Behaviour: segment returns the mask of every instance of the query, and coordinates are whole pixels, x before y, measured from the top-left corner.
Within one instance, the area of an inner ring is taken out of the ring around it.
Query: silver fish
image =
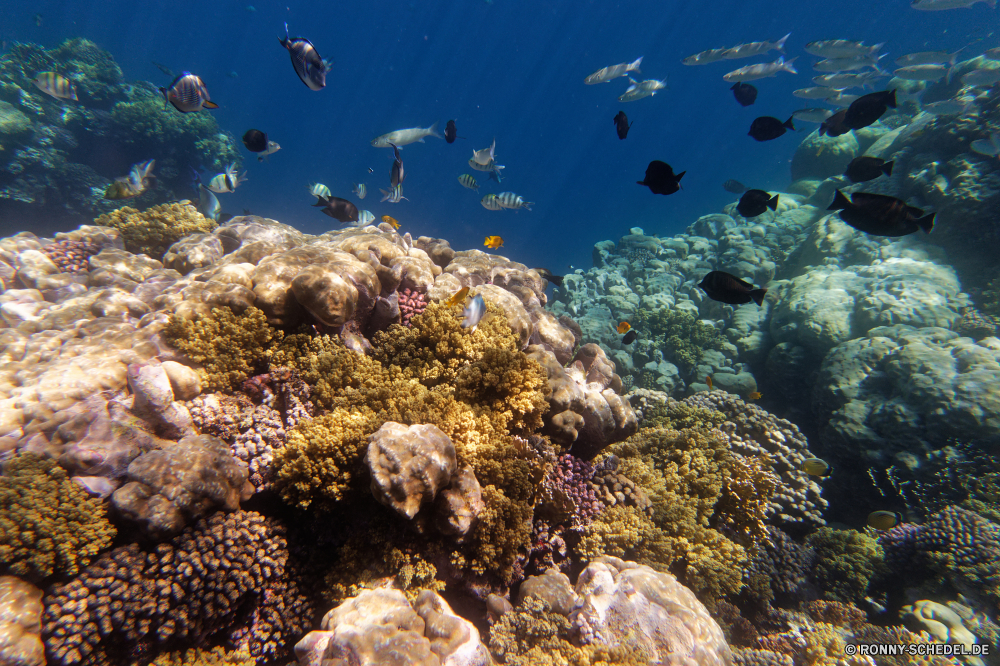
[[[624,102],[634,101],[645,97],[655,95],[658,91],[667,88],[666,80],[645,80],[641,82],[637,82],[630,77],[631,85],[627,88],[626,92],[619,97],[619,101]]]
[[[888,74],[878,71],[872,71],[863,73],[851,72],[840,72],[816,76],[811,80],[818,85],[841,90],[854,87],[870,87],[874,85],[877,79],[888,76]]]
[[[968,107],[970,102],[957,99],[949,99],[935,102],[924,105],[920,108],[927,113],[938,116],[941,115],[957,115],[965,113]]]
[[[723,76],[724,81],[732,83],[751,81],[774,76],[781,71],[798,74],[792,64],[796,58],[792,58],[786,61],[783,57],[779,57],[776,61],[769,63],[761,63],[744,67],[728,73]]]
[[[927,64],[947,64],[950,66],[954,66],[960,53],[965,47],[953,53],[949,53],[945,51],[932,51],[918,52],[904,55],[896,58],[895,64],[900,67]]]
[[[996,8],[996,0],[911,0],[911,7],[918,10],[929,11],[935,11],[971,7],[980,2],[984,2],[992,8]]]
[[[937,81],[948,75],[949,68],[940,64],[925,64],[923,65],[914,65],[896,69],[893,73],[895,77],[905,80],[914,81],[924,81],[928,82]]]
[[[875,56],[885,43],[868,46],[859,41],[845,40],[821,40],[807,43],[804,49],[809,54],[826,58],[852,58],[860,56]]]
[[[835,89],[826,87],[809,87],[793,91],[793,96],[805,99],[827,99],[839,95],[839,91]]]
[[[404,146],[416,142],[424,143],[424,138],[430,136],[438,138],[443,138],[437,130],[437,123],[427,128],[420,128],[420,127],[397,130],[377,137],[370,142],[373,147],[390,147],[394,144],[397,146]]]
[[[478,164],[485,166],[495,159],[494,155],[495,151],[495,137],[490,147],[479,150],[478,151],[474,150],[473,157],[472,159]]]
[[[838,95],[825,100],[827,103],[838,107],[845,108],[851,105],[855,101],[860,98],[860,95],[839,93]]]
[[[984,52],[984,57],[991,60],[1000,60],[1000,47],[996,48],[991,48]]]
[[[485,303],[481,295],[477,294],[464,308],[462,313],[463,319],[461,326],[464,328],[470,328],[474,331],[476,327],[485,315],[486,311]]]
[[[390,191],[380,189],[383,195],[381,202],[389,201],[391,203],[398,203],[402,200],[409,200],[403,196],[403,190],[402,185],[391,186]]]
[[[830,58],[819,61],[812,66],[815,71],[828,72],[843,72],[852,71],[869,67],[876,67],[879,58],[884,56],[874,56],[860,56],[845,58]]]
[[[741,44],[725,50],[724,59],[737,59],[757,56],[768,52],[774,49],[784,54],[784,45],[791,32],[775,42],[763,41]]]
[[[360,199],[364,199],[367,194],[367,189],[365,183],[355,183],[352,192]]]
[[[469,162],[470,167],[476,170],[490,172],[491,178],[496,179],[498,183],[501,182],[501,175],[500,170],[504,169],[505,165],[499,165],[494,162],[490,162],[489,164],[483,165],[478,164],[474,159],[470,159]]]
[[[1000,155],[1000,133],[995,132],[991,134],[989,139],[978,139],[971,142],[970,146],[973,151],[979,154],[987,156],[996,156]]]
[[[963,75],[961,78],[963,84],[971,86],[992,86],[1000,81],[1000,69],[977,69]]]
[[[263,162],[267,158],[269,162],[269,156],[274,153],[281,149],[280,145],[277,142],[268,140],[267,144],[267,148],[263,151],[258,154],[258,161]]]
[[[365,226],[372,223],[376,220],[375,216],[371,211],[365,210],[360,210],[359,213],[359,218],[357,226]]]
[[[818,108],[805,108],[793,112],[792,116],[797,120],[816,123],[821,123],[833,115],[834,112],[828,109]]]
[[[218,221],[221,211],[221,206],[215,195],[207,188],[203,185],[199,184],[199,204],[198,209],[204,217]]]
[[[515,209],[524,208],[531,211],[531,207],[535,202],[524,201],[522,197],[512,192],[502,192],[496,196],[496,200],[502,208],[509,209]]]
[[[682,59],[682,64],[690,66],[705,65],[720,61],[726,59],[726,53],[730,50],[725,48],[707,50]]]
[[[246,172],[238,176],[235,167],[235,163],[232,163],[222,172],[211,179],[208,187],[212,192],[219,193],[233,193],[239,184],[247,180],[247,176]]]
[[[481,200],[481,205],[488,210],[496,211],[501,210],[504,208],[499,202],[497,196],[491,193],[484,196]]]
[[[616,65],[605,67],[593,73],[585,78],[584,83],[588,85],[592,85],[607,82],[622,76],[627,76],[630,72],[641,73],[639,69],[643,58],[641,57],[631,63],[620,63]]]

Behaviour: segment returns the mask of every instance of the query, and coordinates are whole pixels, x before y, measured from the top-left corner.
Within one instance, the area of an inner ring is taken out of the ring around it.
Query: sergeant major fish
[[[367,189],[365,183],[355,183],[353,187],[352,192],[360,199],[364,199],[367,194]]]
[[[757,56],[768,52],[774,49],[784,54],[784,46],[791,33],[774,42],[763,41],[741,44],[725,50],[724,59],[738,59]]]
[[[769,63],[760,63],[743,67],[728,73],[723,76],[724,80],[731,83],[738,82],[743,82],[776,76],[776,74],[783,71],[797,75],[797,71],[792,64],[796,57],[785,61],[783,57],[779,57],[776,61]]]
[[[320,183],[316,183],[309,186],[309,192],[312,196],[319,197],[330,197],[332,193],[328,187]]]
[[[491,193],[484,196],[481,200],[481,205],[488,210],[498,211],[503,209],[498,200],[496,195]]]
[[[616,65],[605,67],[593,73],[585,78],[584,83],[587,85],[592,85],[607,82],[622,76],[627,76],[630,72],[641,73],[639,68],[643,58],[641,57],[631,63],[620,63]]]
[[[403,190],[402,185],[398,185],[394,186],[391,186],[389,191],[380,189],[380,192],[384,195],[380,201],[384,202],[387,201],[391,203],[398,203],[402,200],[409,200],[403,196]]]
[[[464,187],[478,192],[479,186],[477,182],[474,177],[468,174],[461,174],[458,178],[459,183]]]
[[[502,192],[497,195],[497,201],[502,208],[509,209],[517,209],[524,208],[531,211],[531,207],[535,202],[524,201],[522,197],[512,192]]]
[[[377,137],[370,142],[373,147],[384,148],[395,146],[404,146],[416,142],[425,143],[424,138],[430,136],[438,138],[443,138],[441,134],[437,131],[437,122],[426,128],[417,127],[398,130]]]
[[[240,175],[237,174],[234,162],[225,168],[224,172],[217,175],[209,181],[208,189],[216,193],[233,193],[239,184],[247,180],[247,176],[246,172]]]

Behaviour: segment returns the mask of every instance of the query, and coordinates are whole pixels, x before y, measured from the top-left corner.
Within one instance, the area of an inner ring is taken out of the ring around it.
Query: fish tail
[[[835,194],[834,200],[828,208],[827,210],[841,210],[850,207],[852,204],[848,198],[838,189]]]
[[[775,49],[783,53],[784,53],[784,49],[785,43],[790,36],[791,33],[789,33],[777,41],[775,45]]]
[[[682,177],[686,174],[686,170],[681,172],[675,175],[675,179],[676,181],[680,181]]]
[[[627,71],[632,71],[641,74],[641,70],[639,68],[644,57],[640,56],[637,60],[632,63],[627,67]]]
[[[928,215],[923,217],[916,220],[916,224],[926,233],[930,233],[934,227],[934,219],[937,213],[931,213]]]
[[[896,89],[892,89],[886,99],[886,104],[891,108],[897,108],[896,93]]]
[[[779,199],[779,195],[775,195],[767,202],[767,206],[773,211],[776,211],[778,204]]]
[[[427,130],[430,136],[433,136],[437,138],[443,138],[441,134],[437,131],[438,121],[431,125]],[[423,139],[420,141],[423,142]]]
[[[317,197],[317,202],[312,206],[317,207],[322,207],[328,205],[329,200],[320,195],[316,195]]]
[[[887,176],[891,176],[893,166],[894,162],[890,161],[883,164],[882,169],[883,173]]]
[[[794,74],[798,74],[797,70],[796,70],[792,64],[797,58],[797,56],[785,61],[783,58],[779,57],[780,63],[783,69],[788,72]]]
[[[203,108],[213,109],[217,109],[219,107],[216,103],[206,100],[202,103]]]
[[[751,291],[750,294],[751,298],[759,305],[757,306],[762,306],[765,297],[767,292],[767,288],[759,288]]]
[[[531,206],[535,205],[535,202],[522,202],[522,207],[530,211],[532,211]]]
[[[952,65],[947,71],[945,79],[946,85],[950,85],[951,80],[954,72],[957,66],[958,65]]]
[[[795,126],[794,128],[793,122],[794,116],[790,116],[790,117],[784,124],[783,122],[783,126],[791,130],[795,131]]]

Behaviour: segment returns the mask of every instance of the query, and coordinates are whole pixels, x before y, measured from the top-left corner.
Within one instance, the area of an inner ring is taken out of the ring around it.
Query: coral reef
[[[399,293],[399,299],[400,323],[405,326],[409,327],[412,317],[423,312],[427,305],[427,299],[426,295],[419,292],[415,292],[408,289],[405,289]]]
[[[869,582],[877,573],[881,573],[884,556],[881,546],[871,536],[852,530],[837,530],[822,526],[807,538],[805,547],[813,549],[815,556],[813,571],[814,578],[824,591],[825,598],[846,603],[862,604],[868,591]]]
[[[191,204],[172,203],[153,206],[143,211],[126,206],[98,217],[95,221],[96,225],[117,229],[127,251],[137,254],[145,254],[160,261],[169,247],[182,238],[191,234],[212,232],[218,225],[214,220],[206,218]]]
[[[38,580],[56,574],[75,574],[110,544],[116,532],[107,519],[105,507],[101,501],[90,498],[84,488],[70,480],[69,474],[52,460],[32,454],[23,454],[5,461],[0,482],[0,563],[3,569],[31,580]]]

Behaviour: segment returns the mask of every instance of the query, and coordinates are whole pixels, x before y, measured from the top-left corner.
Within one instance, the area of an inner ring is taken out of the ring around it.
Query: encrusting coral
[[[821,527],[807,538],[805,546],[814,549],[816,555],[813,572],[816,581],[823,590],[824,597],[836,601],[859,604],[864,601],[869,582],[883,567],[884,555],[881,547],[874,538],[854,530],[838,530],[825,527]]]
[[[22,577],[38,580],[54,574],[75,574],[111,543],[117,531],[107,520],[105,506],[100,500],[91,498],[82,486],[70,480],[69,475],[52,460],[26,453],[7,460],[0,478],[0,567]]]
[[[156,205],[142,211],[126,206],[98,217],[95,221],[96,225],[114,228],[118,230],[127,250],[136,254],[143,253],[155,259],[159,260],[173,243],[190,234],[211,232],[218,226],[215,221],[205,217],[190,203],[171,203]]]
[[[636,326],[654,341],[655,347],[663,349],[666,357],[687,372],[691,372],[698,364],[705,350],[722,350],[727,338],[714,326],[703,324],[691,314],[680,310],[663,308],[652,312],[644,309],[639,310],[636,317]]]

